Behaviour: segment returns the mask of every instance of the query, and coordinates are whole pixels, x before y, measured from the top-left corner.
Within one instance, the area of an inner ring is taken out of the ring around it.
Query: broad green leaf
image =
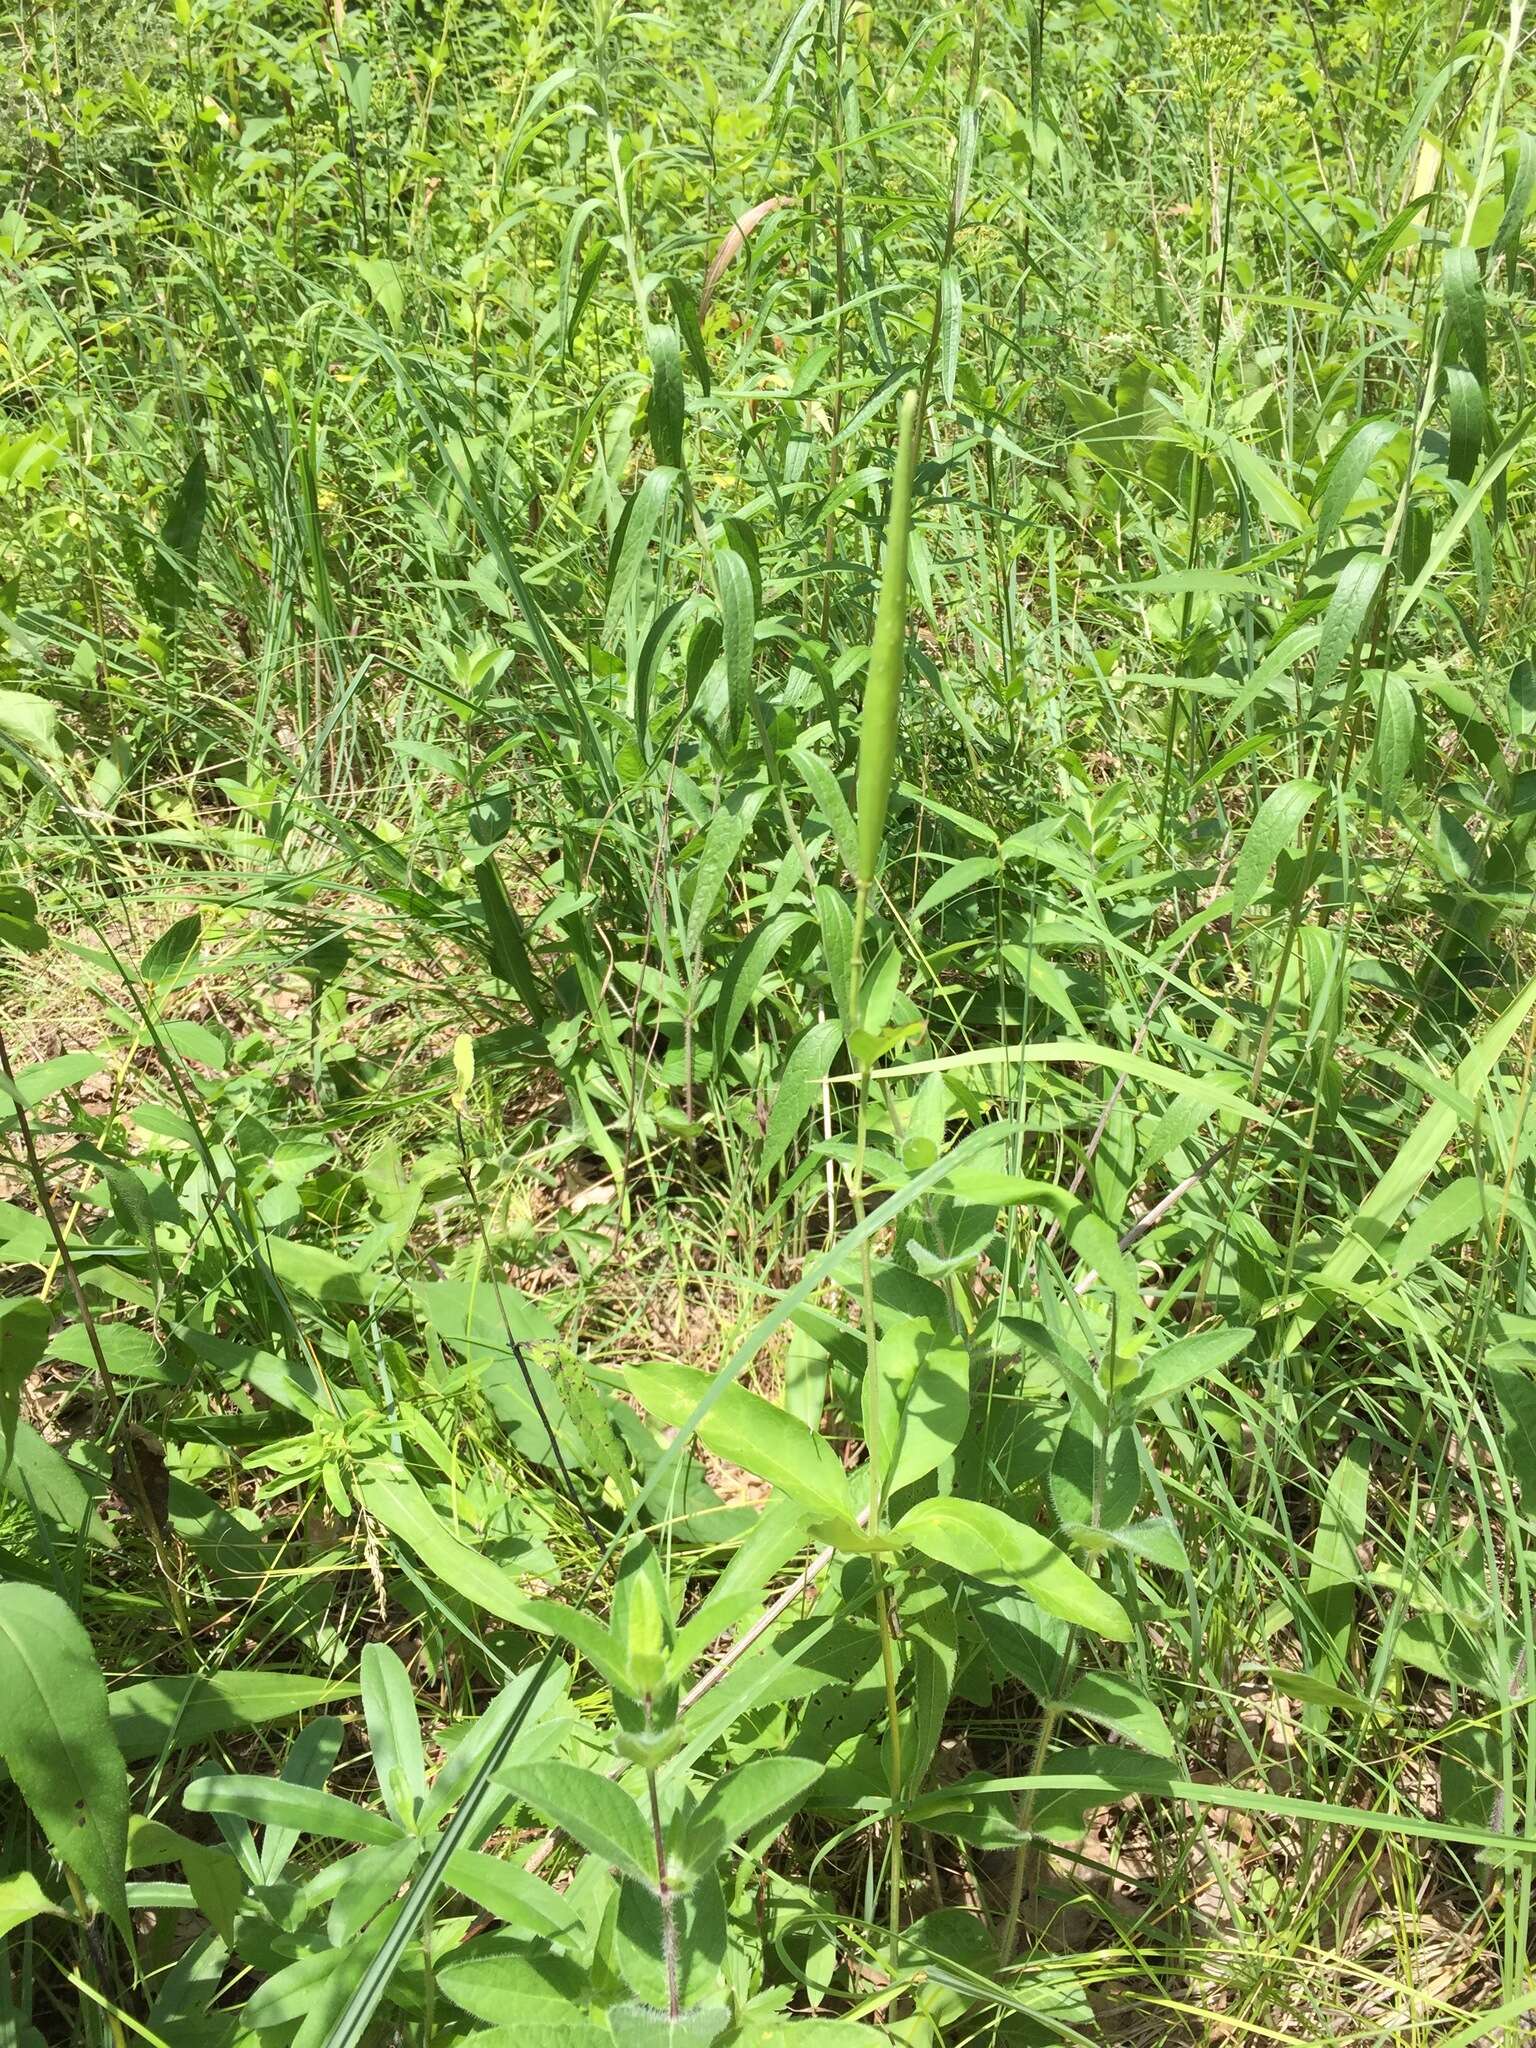
[[[1359,420],[1330,455],[1318,512],[1313,544],[1314,560],[1322,558],[1375,462],[1403,431],[1399,422],[1384,416]]]
[[[1101,1724],[1141,1750],[1160,1757],[1172,1758],[1175,1744],[1159,1708],[1122,1675],[1100,1671],[1083,1672],[1060,1705],[1063,1712],[1084,1717]]]
[[[831,1444],[796,1418],[746,1388],[734,1384],[718,1389],[713,1406],[698,1426],[699,1440],[714,1454],[763,1479],[805,1507],[821,1515],[846,1516],[849,1507],[846,1473]],[[629,1367],[623,1379],[656,1418],[673,1427],[683,1426],[712,1387],[712,1376],[688,1366]]]
[[[389,1845],[401,1840],[401,1830],[392,1820],[356,1803],[316,1787],[279,1777],[215,1773],[197,1777],[186,1788],[182,1798],[191,1811],[235,1814],[256,1825],[281,1827],[294,1833],[364,1845]]]
[[[0,948],[7,947],[26,954],[36,954],[47,950],[50,943],[49,934],[38,918],[36,900],[30,891],[16,886],[4,885],[0,887]]]
[[[1115,1386],[1115,1399],[1125,1408],[1135,1413],[1172,1398],[1188,1386],[1225,1366],[1248,1346],[1255,1335],[1251,1328],[1239,1326],[1227,1329],[1211,1329],[1182,1338],[1139,1360],[1132,1375]]]
[[[410,1828],[426,1799],[427,1785],[420,1724],[413,1687],[398,1655],[384,1643],[370,1642],[363,1647],[360,1676],[365,1722],[373,1755],[375,1772],[388,1813],[399,1826]]]
[[[723,804],[715,813],[698,844],[698,853],[689,870],[688,910],[684,939],[685,951],[691,956],[698,955],[711,929],[727,879],[761,806],[750,796],[742,801]]]
[[[1283,481],[1275,469],[1255,448],[1233,437],[1229,437],[1219,444],[1221,454],[1246,489],[1262,517],[1276,526],[1300,533],[1310,524],[1305,507]]]
[[[356,1307],[367,1303],[371,1289],[367,1278],[353,1263],[317,1244],[269,1236],[263,1242],[262,1255],[283,1288],[291,1288],[321,1304]]]
[[[488,939],[490,965],[497,977],[516,990],[535,1029],[543,1025],[545,1013],[522,923],[512,905],[494,855],[488,853],[474,865],[475,886]]]
[[[609,1683],[623,1689],[633,1689],[630,1671],[622,1646],[615,1642],[612,1632],[594,1615],[551,1600],[538,1599],[529,1601],[525,1616],[527,1626],[558,1637],[567,1642]]]
[[[723,2006],[693,2006],[681,2012],[674,2020],[664,2011],[636,2000],[609,2007],[606,2016],[615,2048],[710,2048],[731,2025],[731,2011]]]
[[[455,1744],[446,1762],[433,1781],[420,1823],[424,1834],[450,1814],[454,1816],[433,1854],[445,1860],[473,1840],[481,1840],[507,1803],[498,1773],[506,1761],[535,1761],[565,1739],[565,1722],[553,1712],[566,1696],[569,1674],[559,1661],[539,1661],[510,1680]],[[454,1830],[463,1828],[464,1839],[455,1839]],[[477,1816],[487,1816],[484,1827],[477,1824]]]
[[[1425,591],[1456,548],[1463,534],[1481,515],[1482,501],[1491,493],[1497,497],[1507,471],[1522,446],[1536,418],[1536,413],[1528,409],[1515,423],[1483,465],[1472,485],[1459,493],[1455,510],[1440,528],[1420,559],[1405,567],[1405,574],[1412,577],[1398,602],[1392,618],[1392,634],[1396,638],[1417,607]]]
[[[1233,871],[1230,915],[1234,920],[1241,917],[1259,894],[1280,854],[1292,846],[1303,820],[1321,792],[1321,784],[1302,777],[1282,784],[1264,799],[1249,828]]]
[[[1049,1481],[1052,1504],[1062,1524],[1071,1528],[1090,1527],[1097,1531],[1112,1530],[1128,1524],[1138,1505],[1143,1484],[1137,1431],[1126,1423],[1112,1429],[1103,1447],[1086,1414],[1078,1413],[1070,1417],[1060,1436],[1051,1464]]]
[[[28,1871],[0,1880],[0,1942],[16,1927],[41,1914],[66,1915],[67,1909],[50,1900],[35,1877]]]
[[[1177,1529],[1166,1517],[1155,1515],[1111,1529],[1089,1532],[1077,1530],[1067,1532],[1077,1546],[1090,1551],[1118,1549],[1165,1569],[1188,1572],[1189,1561]]]
[[[319,2048],[330,2020],[366,1968],[368,1959],[385,1937],[393,1913],[386,1911],[365,1931],[339,1949],[329,1945],[311,1950],[259,1983],[250,1994],[240,2016],[244,2030],[258,2033],[299,2023],[299,2032],[291,2037],[295,2048]]]
[[[556,2037],[565,2048],[565,2030],[569,2029],[570,2047],[607,2040],[606,2032],[584,2014],[593,1994],[585,1972],[566,1956],[484,1947],[477,1943],[460,1958],[445,1959],[438,1978],[444,1993],[460,2009],[499,2028],[515,2029],[518,2043],[542,2043],[547,2028],[560,2030]],[[476,2041],[495,2037],[475,2035]]]
[[[1115,1292],[1124,1328],[1129,1329],[1141,1312],[1134,1261],[1121,1251],[1114,1228],[1086,1202],[1052,1183],[978,1166],[956,1166],[946,1178],[946,1189],[960,1202],[993,1209],[1023,1205],[1039,1208],[1059,1219],[1067,1239],[1087,1271],[1095,1272]]]
[[[61,760],[63,751],[57,737],[58,705],[36,694],[9,689],[0,689],[0,743],[9,742],[25,756],[51,762]]]
[[[737,1030],[777,954],[806,921],[803,912],[785,910],[766,920],[737,945],[725,967],[713,1015],[711,1041],[717,1069],[723,1067],[733,1046]]]
[[[69,1607],[52,1590],[11,1582],[0,1586],[0,1755],[58,1859],[73,1871],[112,1919],[131,1948],[132,1939],[125,1884],[128,1818],[127,1774],[122,1755],[111,1736],[106,1688],[85,1630]]]
[[[913,914],[914,922],[920,922],[957,894],[973,895],[985,885],[996,883],[999,875],[999,864],[995,856],[968,856],[954,861],[930,886],[919,901]]]
[[[960,348],[963,301],[960,278],[953,264],[946,266],[941,274],[940,283],[939,361],[941,386],[946,404],[953,404]]]
[[[651,542],[656,536],[680,473],[676,466],[661,466],[650,471],[627,506],[616,537],[616,556],[610,574],[604,633],[611,641],[626,614],[630,600],[636,590]]]
[[[934,1499],[917,1505],[901,1518],[891,1533],[900,1543],[972,1577],[1008,1586],[1057,1616],[1114,1640],[1129,1641],[1133,1630],[1122,1606],[1041,1533],[988,1505],[960,1499]]]
[[[857,839],[852,814],[837,778],[830,767],[809,748],[790,749],[787,758],[796,766],[807,788],[817,803],[834,839],[844,868],[852,873],[857,861]]]
[[[285,1670],[228,1670],[194,1676],[152,1678],[114,1689],[107,1697],[113,1735],[124,1756],[132,1762],[149,1759],[197,1745],[211,1735],[238,1728],[253,1728],[356,1695],[356,1684]]]
[[[174,982],[197,962],[201,948],[203,928],[201,913],[193,912],[174,922],[151,945],[139,966],[142,980],[154,985]]]
[[[0,1128],[4,1127],[11,1103],[17,1101],[27,1110],[34,1110],[58,1094],[77,1087],[103,1070],[107,1062],[97,1053],[67,1053],[22,1068],[15,1076],[14,1087],[0,1079]]]
[[[1408,777],[1418,710],[1412,689],[1404,677],[1387,671],[1381,677],[1371,758],[1372,776],[1377,801],[1383,813],[1390,814],[1397,806]]]
[[[786,1498],[775,1501],[754,1516],[753,1523],[700,1603],[679,1626],[673,1651],[681,1667],[703,1655],[714,1641],[764,1605],[764,1589],[805,1541],[805,1515],[796,1503]]]
[[[130,1820],[127,1865],[132,1869],[163,1863],[179,1864],[184,1870],[197,1907],[228,1948],[234,1945],[236,1918],[246,1894],[246,1878],[237,1860],[227,1848],[192,1841],[156,1820],[134,1815]]]
[[[533,1766],[513,1767],[500,1773],[500,1782],[508,1792],[550,1824],[560,1828],[592,1854],[648,1887],[656,1884],[655,1848],[650,1826],[633,1797],[598,1771],[567,1762],[552,1761]]]
[[[760,1182],[771,1174],[804,1126],[806,1119],[821,1100],[823,1085],[842,1039],[842,1025],[833,1017],[811,1024],[792,1046],[780,1072],[758,1157],[757,1172]]]
[[[959,1659],[959,1636],[955,1604],[948,1587],[931,1579],[925,1584],[908,1588],[901,1601],[901,1625],[910,1672],[910,1705],[902,1735],[900,1758],[905,1796],[915,1795],[925,1781],[944,1734],[953,1695]],[[889,1730],[884,1743],[887,1771],[890,1765]]]
[[[1446,247],[1443,257],[1443,279],[1447,313],[1457,355],[1477,384],[1486,388],[1488,377],[1485,300],[1478,253],[1468,245],[1456,244]]]
[[[208,465],[205,451],[200,442],[169,504],[158,537],[158,548],[147,593],[151,610],[162,625],[168,625],[196,594],[198,562],[207,508]]]
[[[340,1860],[339,1869],[344,1873],[330,1906],[326,1921],[327,1938],[340,1946],[353,1940],[384,1906],[388,1905],[411,1878],[425,1851],[420,1840],[407,1834],[388,1844],[372,1845]]]
[[[9,1465],[13,1453],[22,1388],[42,1357],[51,1328],[52,1310],[42,1298],[25,1297],[0,1302],[0,1469]]]
[[[1504,205],[1499,225],[1490,247],[1490,265],[1502,257],[1506,264],[1506,281],[1512,279],[1524,221],[1536,192],[1536,137],[1521,131],[1505,144],[1504,179]]]
[[[754,592],[748,563],[732,547],[717,548],[712,560],[717,593],[721,609],[724,653],[728,686],[729,732],[733,740],[739,735],[748,715],[751,697],[755,631]]]
[[[1352,557],[1339,576],[1325,613],[1319,642],[1313,686],[1314,701],[1319,703],[1341,667],[1350,659],[1369,623],[1376,595],[1386,569],[1385,559],[1377,553],[1363,552]]]
[[[1369,1445],[1358,1436],[1343,1451],[1329,1479],[1312,1548],[1305,1592],[1312,1626],[1303,1630],[1310,1672],[1330,1684],[1337,1684],[1348,1672],[1350,1643],[1354,1632],[1356,1594],[1362,1577],[1358,1551],[1365,1538],[1369,1479]],[[1309,1726],[1326,1727],[1328,1710],[1310,1707],[1305,1716]]]
[[[897,450],[887,521],[882,579],[862,706],[856,781],[857,883],[866,890],[872,887],[884,834],[887,808],[897,757],[900,708],[905,662],[908,565],[912,487],[916,459],[917,393],[909,392],[902,402]]]
[[[403,1467],[391,1473],[380,1463],[365,1466],[356,1489],[365,1509],[408,1548],[442,1585],[504,1621],[534,1626],[528,1616],[532,1603],[503,1569],[461,1540]]]
[[[514,1863],[485,1852],[465,1850],[457,1853],[448,1864],[449,1883],[513,1932],[530,1934],[542,1939],[572,1928],[576,1916],[563,1894]]]
[[[670,326],[655,324],[649,330],[648,345],[653,368],[648,413],[649,436],[656,463],[680,470],[683,466],[685,396],[678,335]]]
[[[25,1421],[16,1421],[9,1460],[0,1466],[0,1491],[23,1503],[36,1517],[73,1539],[83,1539],[104,1549],[116,1549],[118,1540],[112,1526],[98,1515],[97,1504],[103,1489],[95,1479],[88,1485],[84,1474]]]
[[[805,1759],[785,1757],[757,1757],[720,1774],[703,1795],[688,1824],[686,1858],[691,1868],[701,1873],[714,1865],[735,1842],[772,1820],[788,1817],[823,1773],[823,1765]]]
[[[471,1280],[419,1281],[412,1290],[414,1299],[444,1343],[470,1361],[481,1364],[486,1356],[499,1361],[509,1357],[507,1327],[520,1345],[552,1342],[559,1334],[541,1307],[520,1289],[501,1280]]]
[[[874,1372],[865,1371],[862,1403],[866,1443],[878,1447],[885,1495],[889,1496],[935,1470],[956,1451],[964,1435],[970,1407],[970,1352],[955,1342],[950,1332],[905,1319],[890,1322],[879,1337]]]
[[[1471,371],[1450,365],[1444,372],[1450,432],[1446,462],[1447,472],[1454,481],[1465,484],[1471,481],[1485,440],[1487,425],[1487,408],[1483,388]]]
[[[1462,1242],[1481,1233],[1489,1204],[1497,1205],[1497,1197],[1474,1175],[1464,1175],[1438,1191],[1414,1217],[1398,1242],[1386,1254],[1395,1281],[1408,1277],[1432,1253],[1447,1242]]]

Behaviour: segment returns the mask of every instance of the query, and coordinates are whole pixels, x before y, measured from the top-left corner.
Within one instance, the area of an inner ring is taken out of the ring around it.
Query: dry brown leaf
[[[721,277],[762,221],[777,211],[794,204],[794,200],[786,195],[778,195],[761,202],[738,217],[723,239],[707,271],[699,297],[698,312],[700,320],[704,318]]]

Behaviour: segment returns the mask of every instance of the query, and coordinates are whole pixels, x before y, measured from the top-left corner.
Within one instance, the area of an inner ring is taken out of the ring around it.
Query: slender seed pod
[[[856,787],[857,856],[856,883],[866,893],[874,880],[896,760],[899,712],[904,669],[909,533],[918,400],[916,391],[907,393],[901,410],[896,464],[886,533],[884,565],[862,711]]]

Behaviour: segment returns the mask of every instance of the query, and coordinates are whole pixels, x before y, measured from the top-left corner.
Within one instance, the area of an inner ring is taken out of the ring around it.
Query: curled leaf
[[[699,298],[698,313],[701,320],[705,316],[721,277],[743,248],[756,228],[773,213],[796,203],[788,195],[777,195],[759,203],[739,216],[720,244],[706,274]]]

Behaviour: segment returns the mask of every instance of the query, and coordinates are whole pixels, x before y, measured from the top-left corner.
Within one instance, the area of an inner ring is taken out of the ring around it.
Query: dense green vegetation
[[[640,8],[510,0],[15,0],[0,13],[0,1013],[0,2042],[678,2048],[1087,2042],[1515,2043],[1534,2010],[1536,1279],[1532,377],[1536,116],[1514,10],[1381,0],[1218,12],[1188,0],[1013,0],[915,15],[846,0]]]

